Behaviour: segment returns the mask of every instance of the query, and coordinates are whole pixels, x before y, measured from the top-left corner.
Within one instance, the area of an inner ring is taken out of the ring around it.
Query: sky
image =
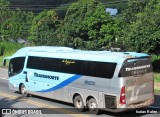
[[[118,10],[113,8],[106,8],[106,12],[109,12],[111,14],[109,15],[113,15],[112,16],[117,14]]]

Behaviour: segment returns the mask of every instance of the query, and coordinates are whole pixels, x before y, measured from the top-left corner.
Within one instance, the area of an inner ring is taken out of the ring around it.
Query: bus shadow
[[[155,95],[154,98],[154,103],[149,107],[154,107],[152,108],[156,107],[154,108],[160,108],[160,95]]]
[[[11,110],[9,110],[15,107],[15,106],[13,105],[17,103],[22,101],[20,100],[24,98],[22,97],[17,97],[19,98],[11,99],[13,100],[6,98],[4,98],[0,99],[0,117],[3,117],[8,114],[11,114]],[[16,117],[20,117],[24,115],[16,115]],[[8,110],[5,110],[6,109]]]
[[[105,116],[109,115],[115,117],[138,117],[146,115],[147,114],[136,114],[135,111],[131,110],[133,111],[130,110],[128,111],[123,112],[115,113],[104,111],[101,112],[100,115],[107,115]]]

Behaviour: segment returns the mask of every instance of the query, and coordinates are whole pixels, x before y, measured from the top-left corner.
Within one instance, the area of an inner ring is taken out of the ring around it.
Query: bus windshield
[[[16,57],[18,58],[14,58],[10,60],[9,69],[9,77],[10,77],[17,74],[21,72],[23,68],[25,59],[24,57]]]

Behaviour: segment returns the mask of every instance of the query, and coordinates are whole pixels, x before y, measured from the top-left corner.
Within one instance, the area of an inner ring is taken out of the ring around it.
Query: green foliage
[[[129,10],[125,11],[123,15],[121,28],[122,28],[120,32],[119,33],[118,38],[120,42],[121,43],[125,46],[126,50],[130,51],[134,51],[150,53],[158,53],[160,50],[160,27],[160,14],[159,16],[160,10],[160,1],[158,0],[151,0],[147,3],[144,5],[143,1],[136,0],[136,1],[131,4],[129,8]],[[128,16],[125,15],[128,14]]]
[[[152,63],[154,71],[160,72],[160,55],[152,55]]]
[[[16,41],[17,41],[18,38],[22,38],[24,39],[25,37],[25,40],[28,36],[28,31],[30,27],[31,24],[30,23],[34,16],[35,15],[31,12],[28,12],[17,10],[15,11],[10,12],[11,15],[10,18],[6,19],[3,23],[1,27],[1,33],[4,38],[6,39],[4,40],[8,40],[12,39]]]
[[[159,56],[157,55],[152,55],[152,57],[151,61],[153,62],[159,60],[160,60],[160,54]]]
[[[123,14],[119,15],[115,17],[110,16],[105,10],[106,6],[116,3],[120,2],[117,0],[79,0],[76,2],[73,0],[66,0],[44,1],[38,0],[33,4],[38,5],[38,3],[47,4],[57,3],[58,4],[63,4],[67,3],[67,5],[62,5],[57,7],[56,11],[61,14],[66,12],[58,10],[63,8],[67,9],[67,11],[64,20],[61,15],[62,20],[60,21],[57,16],[57,13],[53,10],[45,10],[38,14],[34,14],[31,12],[23,11],[19,9],[15,11],[9,9],[10,3],[5,0],[0,0],[0,41],[15,40],[16,42],[18,38],[29,39],[30,45],[54,45],[69,46],[75,48],[96,50],[104,48],[119,47],[124,51],[133,51],[150,53],[155,54],[160,54],[160,14],[160,0],[129,0],[128,8],[124,10]],[[20,0],[10,0],[12,3],[25,5],[34,2],[32,0],[24,1],[19,3]],[[96,1],[100,1],[106,4],[103,5]]]
[[[6,20],[10,17],[11,13],[10,15],[10,10],[8,8],[10,4],[10,3],[5,0],[0,0],[0,25],[1,23],[0,28],[0,42],[3,38],[4,40],[4,38],[1,31],[2,27],[2,25],[4,22]]]
[[[154,76],[154,80],[156,83],[160,83],[160,73],[155,73]]]
[[[0,67],[2,67],[2,63],[4,58],[8,56],[11,56],[13,54],[19,49],[25,46],[22,44],[21,44],[16,43],[8,42],[3,41],[5,42],[0,42],[0,47],[4,47],[5,49],[4,51],[4,55],[2,56],[0,56]]]
[[[45,10],[36,16],[34,18],[32,22],[32,25],[29,31],[30,34],[29,39],[29,40],[32,44],[33,45],[56,45],[57,41],[56,43],[57,40],[55,40],[55,33],[54,33],[58,26],[59,22],[58,18],[55,11],[53,10]]]
[[[116,29],[116,25],[115,20],[108,14],[110,13],[106,13],[105,8],[103,5],[93,0],[80,0],[76,3],[73,3],[68,9],[64,20],[61,27],[57,30],[57,38],[62,40],[60,44],[64,46],[69,46],[75,48],[92,49],[94,50],[99,49],[104,46],[108,46],[110,41],[111,43],[114,39]]]
[[[23,44],[19,44],[11,42],[1,42],[0,45],[0,47],[4,47],[5,49],[5,54],[11,53],[16,51],[21,48],[25,46]]]
[[[10,10],[8,8],[10,4],[10,3],[5,0],[0,0],[0,23],[2,23],[10,16],[9,12]]]
[[[121,9],[127,9],[128,7],[127,2],[128,4],[128,0],[95,0],[98,1],[104,4],[106,6],[104,7],[111,8],[115,8],[123,10]]]
[[[27,8],[29,10],[33,10],[33,12],[38,12],[38,14],[40,10],[41,11],[44,9],[51,9],[51,8],[55,10],[56,11],[59,18],[64,19],[65,13],[68,7],[69,7],[71,3],[76,2],[78,1],[76,0],[7,0],[10,1],[13,6],[17,6],[18,4],[18,8],[26,10],[25,9]]]
[[[128,4],[128,8],[124,10],[123,15],[123,20],[124,20],[126,24],[131,23],[135,21],[136,21],[137,17],[137,13],[144,12],[144,8],[145,8],[148,2],[147,0],[136,0],[132,1],[134,0],[129,0]]]

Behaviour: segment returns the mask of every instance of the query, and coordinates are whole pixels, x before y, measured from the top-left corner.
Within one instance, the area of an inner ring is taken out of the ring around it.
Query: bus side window
[[[75,74],[81,74],[81,62],[77,60],[73,60],[65,59],[67,60],[62,60],[61,65],[61,72]],[[70,61],[70,63],[67,63],[63,61]]]
[[[109,63],[103,62],[99,62],[98,65],[98,77],[108,78],[112,78],[115,71],[116,63]]]
[[[95,62],[88,61],[84,61],[82,65],[82,74],[88,76],[92,76],[96,77],[97,75],[97,63]]]

